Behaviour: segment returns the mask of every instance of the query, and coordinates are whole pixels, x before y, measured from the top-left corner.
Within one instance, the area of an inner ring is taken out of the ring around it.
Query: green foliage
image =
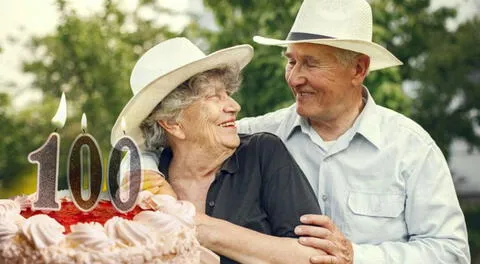
[[[224,1],[204,0],[205,5],[212,9],[219,30],[211,31],[205,30],[202,35],[210,45],[209,49],[213,51],[230,46],[246,43],[253,45],[255,49],[255,54],[253,60],[244,71],[244,80],[242,88],[236,97],[242,107],[241,116],[251,116],[265,113],[285,106],[293,102],[290,90],[284,80],[284,61],[281,55],[282,49],[278,47],[270,47],[258,45],[252,41],[252,36],[260,35],[285,38],[294,20],[295,15],[302,1],[291,0],[283,1],[278,0],[242,1]]]
[[[0,122],[3,126],[0,126],[0,133],[2,137],[0,152],[0,187],[4,186],[8,187],[14,182],[18,181],[20,176],[28,170],[27,154],[41,145],[48,135],[48,132],[45,133],[45,137],[42,139],[41,135],[35,131],[46,131],[46,124],[48,121],[43,118],[46,113],[55,111],[51,102],[47,101],[44,104],[34,105],[28,110],[17,113],[13,113],[10,108],[10,99],[8,95],[4,94],[0,94]]]
[[[31,106],[39,109],[24,111],[22,119],[7,113],[8,101],[2,101],[2,117],[8,125],[4,126],[5,133],[17,131],[11,140],[15,141],[22,140],[21,131],[29,132],[36,131],[35,136],[45,139],[52,127],[48,124],[62,91],[66,92],[69,108],[69,118],[65,128],[61,130],[62,140],[62,164],[65,163],[70,144],[80,131],[80,118],[83,111],[88,117],[88,131],[97,138],[106,157],[110,149],[109,136],[114,120],[130,97],[129,76],[132,66],[140,54],[159,41],[178,35],[139,15],[140,8],[149,8],[158,13],[170,12],[150,0],[142,0],[134,11],[127,12],[118,8],[116,1],[104,0],[102,12],[83,17],[70,8],[68,1],[57,0],[57,5],[61,14],[61,22],[52,34],[31,39],[30,48],[36,55],[24,64],[24,71],[34,76],[34,86],[43,91],[46,97],[41,105]],[[454,33],[446,30],[446,20],[457,15],[454,9],[441,8],[434,12],[428,10],[429,0],[372,0],[374,18],[374,41],[384,46],[404,62],[403,66],[371,73],[365,83],[378,103],[410,116],[430,132],[445,154],[453,138],[464,138],[474,146],[480,146],[479,138],[473,133],[472,122],[479,122],[478,108],[479,96],[479,50],[476,46],[479,41],[478,18],[461,25]],[[302,1],[290,0],[221,0],[204,0],[204,4],[213,11],[216,29],[208,29],[197,23],[196,17],[192,14],[192,22],[183,33],[193,39],[205,50],[211,51],[247,42],[255,47],[255,56],[244,72],[244,86],[236,96],[242,107],[241,116],[259,115],[293,103],[291,93],[284,80],[284,61],[279,47],[265,46],[253,43],[252,36],[257,35],[285,38]],[[9,148],[2,163],[7,164],[17,156],[23,158],[29,152],[40,146],[42,141],[37,139],[22,141],[25,149]],[[407,97],[402,89],[402,82],[407,80],[415,85],[415,97]],[[5,178],[7,170],[5,164],[0,170],[0,179]],[[33,113],[43,112],[36,122],[32,122]],[[32,166],[25,161],[16,164],[20,167]],[[23,122],[27,122],[25,128],[20,128]]]
[[[139,8],[149,8],[153,10],[160,10],[154,1],[145,1],[132,12],[127,12],[119,9],[115,1],[104,0],[104,10],[86,17],[80,16],[70,8],[68,2],[58,0],[57,5],[61,14],[60,23],[53,33],[39,37],[32,37],[28,46],[35,56],[24,63],[23,71],[34,76],[33,86],[41,90],[45,99],[37,105],[32,105],[20,113],[9,113],[10,106],[6,96],[0,97],[0,120],[4,124],[1,129],[2,134],[7,136],[3,137],[1,144],[0,161],[0,197],[4,197],[1,188],[9,188],[16,182],[20,182],[25,174],[37,166],[27,162],[27,154],[40,147],[54,128],[50,121],[55,113],[62,92],[66,93],[68,108],[68,117],[65,127],[57,132],[61,134],[60,166],[59,171],[61,188],[65,188],[66,165],[70,146],[77,135],[81,132],[80,123],[82,112],[86,113],[88,124],[87,131],[95,137],[99,143],[103,155],[106,159],[110,150],[110,131],[119,113],[132,95],[129,84],[130,72],[139,55],[155,44],[174,35],[168,28],[156,25],[154,21],[139,16]],[[169,12],[163,9],[157,12]]]
[[[401,108],[393,108],[412,117],[416,121],[422,125],[431,135],[447,157],[450,144],[455,139],[464,139],[473,147],[480,147],[480,139],[474,132],[474,124],[478,124],[478,115],[480,91],[480,80],[479,76],[480,64],[480,52],[477,47],[480,36],[478,29],[480,24],[478,17],[466,22],[453,32],[448,31],[446,25],[447,19],[456,17],[455,9],[441,8],[432,13],[428,8],[430,1],[405,1],[375,0],[372,4],[374,12],[374,22],[376,26],[374,32],[375,41],[385,46],[406,64],[398,68],[400,75],[400,80],[407,80],[414,84],[414,95],[407,109]],[[371,87],[380,87],[384,84],[377,86],[368,85]],[[393,106],[385,101],[388,107]]]
[[[453,139],[460,138],[469,143],[471,147],[480,148],[480,139],[474,130],[474,124],[479,124],[480,118],[479,112],[480,106],[480,51],[478,47],[480,36],[478,29],[480,25],[480,16],[459,26],[455,33],[439,34],[432,34],[427,41],[430,53],[424,56],[412,76],[419,84],[417,91],[417,99],[414,105],[414,118],[420,122],[432,135],[445,153],[448,153],[448,147]]]
[[[474,134],[473,123],[480,119],[478,113],[479,81],[479,49],[474,46],[478,41],[478,18],[460,26],[457,32],[449,32],[446,27],[447,19],[456,17],[456,10],[448,8],[441,8],[433,12],[429,10],[430,0],[374,0],[371,1],[374,20],[374,41],[384,46],[404,62],[403,66],[370,73],[365,83],[378,104],[385,106],[411,117],[422,125],[432,136],[448,158],[448,148],[454,138],[463,138],[473,145],[479,147],[479,137]],[[284,80],[284,62],[281,56],[281,48],[255,44],[252,40],[252,36],[259,35],[282,39],[287,35],[302,1],[268,1],[204,0],[205,5],[211,9],[214,15],[217,28],[213,30],[203,30],[195,36],[205,38],[211,51],[243,43],[253,44],[256,56],[244,71],[244,85],[236,96],[242,107],[241,116],[252,116],[262,114],[285,106],[293,102],[290,92]],[[406,95],[402,88],[403,80],[415,85],[416,93],[412,98]],[[460,104],[453,112],[450,108],[456,99]]]
[[[293,100],[291,93],[284,80],[284,60],[281,55],[282,49],[278,47],[258,45],[252,41],[252,35],[258,35],[267,36],[275,38],[284,39],[289,31],[302,1],[222,1],[204,0],[205,4],[212,9],[218,29],[210,32],[204,32],[203,35],[210,44],[210,49],[214,50],[242,43],[248,43],[253,45],[255,49],[255,57],[244,72],[244,85],[236,97],[242,106],[241,116],[252,116],[262,114],[291,104]],[[406,114],[410,114],[411,100],[405,96],[401,88],[401,76],[399,68],[372,73],[366,83],[378,103]],[[379,32],[376,41],[383,43],[390,40],[392,30],[385,25],[389,25],[386,20],[384,25],[378,24],[374,29]],[[400,19],[403,14],[398,14],[396,18]],[[379,14],[384,12],[378,9]]]

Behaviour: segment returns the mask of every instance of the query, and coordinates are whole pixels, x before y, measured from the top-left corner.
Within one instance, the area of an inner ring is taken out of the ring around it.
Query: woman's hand
[[[171,186],[166,180],[163,175],[155,171],[149,170],[143,170],[143,181],[141,185],[141,190],[145,190],[149,191],[154,194],[164,194],[169,195],[175,198],[178,198],[175,192]],[[122,191],[126,191],[129,187],[130,177],[130,173],[127,172],[123,178],[120,188]],[[134,180],[139,180],[139,178],[135,178]]]

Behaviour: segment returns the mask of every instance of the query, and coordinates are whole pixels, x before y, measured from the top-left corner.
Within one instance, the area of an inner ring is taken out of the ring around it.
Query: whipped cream
[[[40,215],[35,215],[25,220],[25,221],[22,227],[22,233],[28,240],[32,241],[37,249],[41,249],[49,246],[58,244],[65,240],[65,235],[62,233],[66,231],[63,226],[54,219],[46,215]]]
[[[155,208],[153,209],[161,211],[174,216],[181,221],[186,225],[191,227],[195,226],[194,217],[196,213],[195,207],[192,203],[185,201],[178,201],[171,196],[167,195],[153,195],[150,199]]]
[[[140,246],[149,244],[154,243],[154,239],[147,227],[139,223],[131,221],[118,217],[113,217],[104,224],[108,236],[118,242],[124,245],[129,246]]]
[[[108,237],[103,226],[98,223],[93,222],[91,223],[82,223],[76,224],[71,226],[71,233],[66,236],[67,240],[74,243],[74,244],[78,244],[94,250],[104,250],[109,248],[114,245],[114,241]]]
[[[80,223],[70,226],[71,232],[65,236],[65,228],[54,219],[44,214],[38,214],[26,219],[20,215],[21,210],[30,208],[36,195],[20,196],[12,200],[0,199],[0,263],[16,263],[20,262],[33,264],[40,263],[100,263],[104,264],[121,263],[196,264],[200,263],[200,246],[196,238],[194,221],[195,209],[193,205],[188,202],[180,202],[168,195],[155,195],[145,190],[139,196],[138,205],[144,209],[156,210],[161,209],[161,211],[143,211],[136,215],[133,220],[128,220],[115,216],[102,225],[98,223]],[[70,197],[64,196],[61,201],[68,201]]]
[[[136,215],[133,219],[134,221],[142,224],[151,228],[150,232],[159,232],[163,234],[166,233],[172,233],[181,231],[185,225],[179,221],[177,217],[158,211],[143,211]]]
[[[3,199],[1,200],[0,201],[0,219],[3,218],[9,218],[13,216],[13,215],[17,215],[20,214],[20,205],[16,202],[13,200],[7,199]]]
[[[2,220],[2,222],[0,222],[0,242],[3,241],[5,241],[13,238],[17,234],[18,230],[18,226],[12,222],[10,222]]]

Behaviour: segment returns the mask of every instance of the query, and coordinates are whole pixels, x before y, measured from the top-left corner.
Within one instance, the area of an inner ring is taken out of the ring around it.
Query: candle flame
[[[122,117],[121,120],[121,128],[125,135],[126,127],[126,122],[124,117]]]
[[[81,128],[85,133],[85,131],[87,128],[87,119],[85,113],[82,114],[81,123]]]
[[[63,127],[65,124],[67,117],[67,106],[66,101],[65,94],[63,91],[61,97],[59,106],[56,113],[52,119],[51,121],[53,125],[54,125],[58,128],[63,128]]]

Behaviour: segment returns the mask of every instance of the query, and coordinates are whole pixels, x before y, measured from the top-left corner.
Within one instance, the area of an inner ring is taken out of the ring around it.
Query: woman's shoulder
[[[259,133],[245,134],[239,134],[241,144],[275,144],[282,143],[281,139],[276,135],[268,132],[257,132]]]
[[[280,138],[274,134],[267,132],[258,132],[260,133],[246,134],[239,134],[240,138],[240,143],[239,150],[244,150],[248,152],[253,152],[257,155],[264,156],[271,156],[272,153],[279,154],[286,151],[286,147]]]

